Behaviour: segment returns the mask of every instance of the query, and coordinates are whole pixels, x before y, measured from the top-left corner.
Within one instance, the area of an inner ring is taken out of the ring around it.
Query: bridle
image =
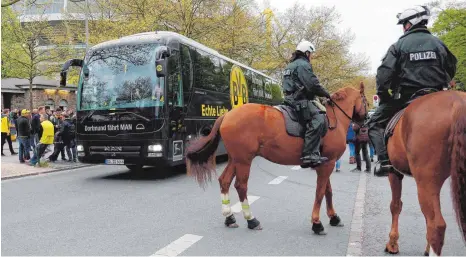
[[[335,126],[331,126],[330,123],[330,121],[327,114],[328,125],[329,123],[328,127],[331,131],[332,130],[336,128],[338,123],[338,119],[336,117],[334,106],[335,106],[350,120],[354,123],[359,124],[357,125],[361,126],[364,124],[364,120],[361,122],[355,120],[351,117],[334,101],[330,98],[330,103],[329,103],[332,108],[332,110],[334,114],[336,122],[335,121]],[[367,100],[364,94],[365,93],[361,93],[362,103],[363,101],[362,105],[358,111],[352,113],[360,113],[363,107],[364,109],[364,113],[368,112],[367,111]],[[353,109],[355,108],[354,106]]]

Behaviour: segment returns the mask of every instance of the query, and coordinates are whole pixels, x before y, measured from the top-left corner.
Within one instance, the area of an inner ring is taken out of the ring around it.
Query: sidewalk
[[[90,164],[86,164],[78,162],[70,162],[61,160],[61,153],[56,162],[49,162],[47,167],[37,167],[31,166],[28,162],[24,163],[20,163],[18,155],[11,155],[9,149],[7,142],[4,146],[4,152],[5,156],[1,156],[1,179],[6,179],[39,174],[52,172],[77,168],[91,166]],[[15,152],[18,152],[18,143],[13,141],[13,147]],[[52,151],[45,153],[45,158],[46,158],[53,153],[53,147],[49,147]],[[32,150],[30,153],[32,158]],[[66,159],[67,158],[66,151],[65,152]]]

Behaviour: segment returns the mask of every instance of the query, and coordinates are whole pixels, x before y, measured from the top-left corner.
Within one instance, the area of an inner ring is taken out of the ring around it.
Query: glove
[[[384,103],[388,102],[391,98],[390,94],[388,92],[384,92],[382,93],[378,93],[378,95],[380,99],[380,103]]]
[[[329,93],[327,92],[325,92],[324,95],[324,97],[328,98],[326,99],[331,99],[331,97]]]

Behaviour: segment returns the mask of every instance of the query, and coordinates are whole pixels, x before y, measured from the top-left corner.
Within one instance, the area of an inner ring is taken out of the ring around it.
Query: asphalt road
[[[333,174],[331,178],[336,211],[345,223],[345,227],[330,227],[325,212],[325,204],[322,205],[321,219],[328,234],[324,236],[313,235],[309,221],[315,193],[316,175],[313,171],[277,165],[260,158],[254,159],[249,185],[250,199],[256,199],[251,205],[252,214],[260,220],[264,229],[260,231],[250,231],[241,213],[235,215],[240,227],[236,229],[225,228],[223,224],[224,218],[221,214],[221,201],[218,182],[214,181],[204,192],[194,180],[180,171],[167,178],[162,178],[149,168],[144,176],[132,176],[124,166],[99,166],[2,181],[2,217],[1,221],[2,237],[2,255],[167,255],[167,250],[171,250],[170,255],[190,256],[285,255],[346,255],[355,237],[362,236],[359,244],[362,255],[388,255],[383,252],[390,228],[391,217],[389,206],[391,195],[387,178],[378,178],[371,175],[361,178],[359,173],[348,172],[355,166],[348,164],[347,152],[342,159],[342,172]],[[400,255],[422,255],[425,247],[425,221],[419,207],[414,179],[406,177],[403,183],[403,209],[400,220]],[[442,191],[442,208],[447,224],[447,231],[443,255],[464,255],[466,250],[453,215],[448,179]],[[230,192],[232,206],[239,200],[233,185]],[[362,232],[350,231],[358,228],[357,217],[352,214],[362,215]],[[356,204],[358,187],[364,178],[366,186],[359,189],[360,205]],[[268,184],[279,176],[287,176],[279,184]],[[218,163],[218,174],[223,170],[225,163]]]

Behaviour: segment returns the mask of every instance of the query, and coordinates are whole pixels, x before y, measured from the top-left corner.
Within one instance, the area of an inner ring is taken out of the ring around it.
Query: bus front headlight
[[[161,152],[162,150],[162,145],[158,144],[154,144],[156,145],[148,145],[148,152]]]
[[[79,152],[83,152],[84,150],[84,149],[83,145],[77,145],[77,151]]]

